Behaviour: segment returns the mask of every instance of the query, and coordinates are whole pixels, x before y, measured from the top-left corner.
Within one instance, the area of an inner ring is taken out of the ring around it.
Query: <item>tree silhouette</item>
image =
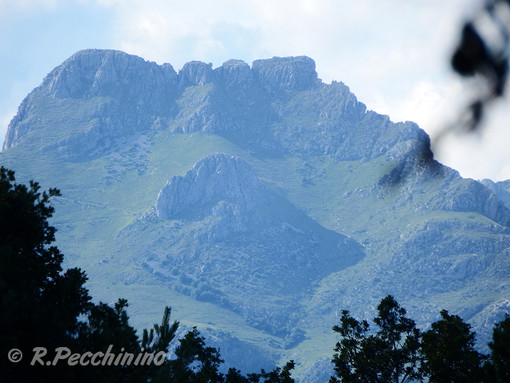
[[[432,324],[431,329],[423,333],[423,352],[425,359],[425,369],[431,383],[473,383],[481,381],[481,356],[475,349],[475,334],[471,331],[471,327],[462,320],[459,316],[451,315],[445,310],[440,313],[442,319]]]
[[[506,313],[504,320],[496,324],[493,333],[492,341],[488,344],[491,351],[487,364],[485,366],[487,378],[487,381],[497,383],[510,382],[510,316]]]
[[[172,381],[187,383],[207,383],[205,382],[216,383],[223,382],[223,375],[218,371],[220,364],[224,362],[220,357],[219,351],[214,348],[205,346],[205,339],[201,337],[196,327],[191,330],[183,338],[179,340],[180,344],[175,353],[176,359],[170,361],[170,374]]]
[[[333,330],[341,335],[341,340],[337,343],[333,360],[336,376],[331,378],[330,382],[355,382],[389,382],[402,383],[422,379],[421,366],[422,360],[420,352],[420,333],[416,326],[414,321],[406,317],[406,310],[400,306],[392,296],[386,296],[377,307],[378,315],[374,320],[379,329],[375,334],[369,334],[369,325],[367,321],[358,321],[349,315],[349,311],[343,310],[339,326],[334,326]]]
[[[63,274],[61,264],[64,257],[57,248],[51,245],[55,238],[55,228],[49,225],[48,220],[55,210],[49,204],[49,198],[59,196],[60,192],[55,188],[41,194],[39,184],[31,181],[28,187],[15,182],[14,172],[1,167],[0,172],[0,353],[0,366],[3,378],[7,381],[45,381],[44,375],[50,380],[53,376],[48,368],[43,374],[40,367],[28,368],[29,359],[15,364],[8,361],[6,356],[10,350],[15,348],[27,353],[37,346],[52,348],[70,344],[80,325],[78,317],[86,313],[91,306],[89,293],[83,286],[86,280],[85,273],[76,268],[70,269]]]

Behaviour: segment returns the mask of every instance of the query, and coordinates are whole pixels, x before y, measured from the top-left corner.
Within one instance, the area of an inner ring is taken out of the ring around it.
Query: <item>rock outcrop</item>
[[[187,172],[185,176],[175,176],[171,178],[160,192],[156,204],[156,211],[158,216],[163,219],[175,219],[185,217],[201,218],[212,213],[219,214],[227,209],[237,216],[247,217],[255,214],[255,210],[264,191],[263,186],[250,166],[241,158],[224,154],[213,154],[197,162],[193,168]]]
[[[271,59],[259,60],[254,61],[252,68],[255,76],[263,87],[270,90],[303,90],[312,88],[320,83],[317,77],[317,73],[315,69],[315,62],[311,59],[305,56],[287,57],[285,58],[275,57]]]
[[[477,212],[505,226],[510,226],[510,209],[506,206],[504,202],[500,200],[494,192],[481,183],[470,179],[463,179],[456,182],[453,187],[445,188],[445,192],[441,199],[436,199],[436,208],[447,210],[465,212]]]
[[[54,98],[74,98],[87,99],[95,97],[116,97],[120,96],[128,101],[135,99],[143,102],[160,105],[166,94],[165,90],[173,87],[177,81],[177,74],[170,64],[159,65],[153,62],[148,62],[139,57],[119,51],[107,50],[87,50],[78,52],[52,71],[44,80],[41,86],[45,93]]]
[[[241,60],[229,60],[220,67],[214,70],[217,74],[220,81],[228,87],[233,88],[237,88],[242,90],[254,86],[254,78],[252,70],[248,64]]]
[[[506,207],[510,209],[510,180],[495,182],[489,179],[485,179],[480,182],[494,193],[500,201],[502,201],[506,206]]]
[[[46,149],[67,153],[70,158],[90,157],[108,149],[117,141],[135,133],[146,133],[156,129],[169,129],[176,133],[190,133],[200,131],[211,134],[219,134],[253,146],[276,149],[283,152],[319,155],[324,154],[342,160],[369,160],[393,151],[403,142],[414,140],[428,147],[428,136],[413,123],[394,124],[389,118],[370,111],[341,83],[324,84],[318,77],[313,60],[304,56],[266,59],[253,61],[252,67],[240,60],[230,60],[214,70],[211,65],[197,61],[187,62],[177,74],[170,64],[159,65],[119,51],[101,50],[86,50],[75,54],[50,73],[39,86],[23,101],[18,113],[9,126],[3,149],[11,148],[26,139],[40,140],[39,136],[46,135],[45,141],[53,141]],[[63,122],[74,127],[50,136],[43,131],[43,126],[56,125]],[[52,111],[40,110],[37,105],[52,104]],[[69,109],[80,115],[79,122],[75,121],[76,114],[68,115]]]
[[[116,140],[153,127],[161,120],[166,120],[173,112],[177,91],[178,75],[170,64],[159,65],[119,51],[105,50],[85,50],[75,54],[47,75],[40,86],[33,90],[21,104],[18,113],[10,123],[3,146],[4,150],[17,145],[24,139],[43,140],[46,144],[41,149],[56,151],[67,153],[68,158],[86,158],[108,149]],[[44,127],[62,125],[70,125],[68,130],[45,132]]]
[[[184,87],[192,85],[195,86],[195,85],[202,86],[212,81],[214,77],[214,73],[212,68],[212,64],[208,64],[198,61],[192,61],[185,64],[179,73],[179,83],[181,87]]]
[[[302,332],[292,330],[296,313],[302,309],[297,297],[318,279],[359,262],[364,256],[363,248],[354,240],[334,231],[328,230],[311,219],[279,195],[262,184],[250,166],[241,158],[225,154],[211,154],[200,160],[183,176],[173,176],[159,193],[154,209],[121,232],[119,239],[125,247],[140,247],[145,256],[145,267],[166,280],[175,289],[200,301],[213,303],[247,317],[251,326],[284,338],[291,344],[303,341]]]

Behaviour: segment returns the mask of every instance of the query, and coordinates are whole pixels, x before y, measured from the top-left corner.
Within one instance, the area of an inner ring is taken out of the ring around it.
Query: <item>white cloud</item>
[[[226,0],[219,0],[215,2],[199,1],[163,1],[159,0],[145,1],[111,1],[107,2],[117,10],[116,38],[119,48],[158,62],[169,62],[179,68],[186,62],[195,59],[206,61],[214,61],[214,65],[221,65],[220,60],[228,61],[231,55],[238,52],[239,44],[246,44],[245,51],[249,51],[253,36],[247,42],[247,36],[251,36],[256,24],[252,22],[249,2],[241,6],[238,1]]]
[[[506,99],[498,102],[489,108],[486,119],[478,131],[470,134],[452,131],[437,141],[434,150],[437,159],[460,172],[463,177],[477,179],[490,178],[494,180],[501,180],[510,179],[510,154],[508,147],[510,140],[510,131],[508,121],[508,112],[510,108],[510,100]]]

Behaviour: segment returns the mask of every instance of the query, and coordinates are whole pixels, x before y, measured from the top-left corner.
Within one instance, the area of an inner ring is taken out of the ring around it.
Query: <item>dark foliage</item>
[[[175,353],[176,359],[170,361],[170,374],[175,381],[186,383],[196,383],[207,382],[216,383],[223,382],[223,375],[218,371],[219,367],[223,362],[217,349],[205,346],[205,339],[201,337],[195,326],[192,331],[188,332],[183,338],[179,340],[180,344]]]
[[[469,131],[478,128],[483,117],[486,106],[495,99],[503,96],[507,81],[510,41],[510,26],[504,16],[510,9],[510,0],[490,0],[484,2],[484,7],[473,19],[466,21],[463,27],[459,43],[452,57],[452,66],[457,73],[465,77],[478,76],[482,81],[482,86],[477,97],[472,101],[467,110],[465,122],[465,126]],[[487,26],[483,24],[482,20],[489,21],[497,32],[498,36],[484,32]]]
[[[336,375],[330,379],[330,383],[341,382],[397,382],[464,383],[495,383],[510,382],[510,316],[506,315],[504,320],[495,325],[493,339],[489,346],[491,353],[487,357],[475,350],[475,334],[471,329],[459,316],[451,315],[445,310],[441,311],[441,319],[433,323],[430,329],[422,334],[415,326],[414,322],[405,316],[406,312],[390,295],[383,299],[378,307],[378,315],[373,321],[380,329],[374,333],[369,331],[368,321],[359,321],[349,315],[348,311],[344,310],[340,319],[340,326],[334,326],[333,330],[341,336],[341,340],[337,343],[333,360]]]
[[[55,210],[49,204],[49,198],[61,195],[55,188],[41,194],[39,184],[31,181],[29,186],[15,184],[14,172],[0,167],[0,259],[0,356],[0,367],[3,377],[8,381],[45,381],[44,375],[50,380],[53,374],[47,372],[43,374],[40,367],[27,368],[28,359],[16,364],[8,362],[6,356],[11,349],[15,348],[25,352],[31,351],[34,347],[43,345],[51,349],[71,343],[79,328],[78,317],[87,312],[91,306],[89,293],[83,286],[86,280],[85,273],[78,269],[69,269],[63,274],[61,264],[64,257],[57,248],[51,245],[55,238],[55,229],[47,223]]]
[[[0,374],[2,381],[15,382],[151,382],[155,383],[172,382],[258,382],[293,383],[290,373],[294,366],[293,361],[268,373],[252,374],[245,377],[233,367],[225,377],[218,369],[223,362],[218,349],[207,346],[196,328],[186,334],[175,351],[175,357],[160,364],[150,363],[140,365],[117,362],[117,356],[132,358],[145,353],[167,355],[179,325],[177,321],[170,325],[171,308],[165,308],[161,324],[157,324],[149,331],[144,329],[141,341],[130,324],[126,309],[129,303],[122,298],[112,307],[103,303],[93,304],[84,284],[87,278],[84,272],[75,268],[63,272],[62,267],[63,256],[55,246],[51,246],[55,239],[55,229],[47,223],[55,210],[49,204],[50,198],[61,195],[57,189],[51,189],[47,192],[40,193],[38,183],[30,182],[29,187],[15,183],[14,172],[0,167],[0,280]],[[44,363],[53,360],[58,348],[65,348],[70,355],[100,352],[111,356],[110,362],[97,365],[68,365],[67,361],[51,365]],[[9,350],[16,348],[26,356],[18,363],[10,362],[7,357]],[[36,347],[44,347],[48,352],[32,365],[32,356]]]
[[[343,382],[407,382],[421,378],[420,334],[413,321],[405,316],[406,312],[395,300],[391,295],[382,300],[378,307],[378,316],[373,320],[379,329],[375,334],[368,334],[369,324],[365,321],[359,322],[349,315],[348,311],[343,311],[340,326],[336,326],[332,329],[341,335],[342,339],[336,346],[333,360],[337,377]],[[337,378],[331,378],[330,382],[338,382]]]
[[[497,383],[510,382],[510,317],[507,313],[504,320],[496,324],[493,333],[493,338],[489,345],[491,352],[485,367],[487,379],[487,382],[493,382]]]
[[[459,316],[451,315],[444,309],[441,313],[442,319],[432,324],[431,329],[423,334],[423,354],[425,358],[425,370],[431,383],[472,383],[481,381],[481,355],[474,349],[475,343],[475,334],[471,330],[470,325],[465,323]]]

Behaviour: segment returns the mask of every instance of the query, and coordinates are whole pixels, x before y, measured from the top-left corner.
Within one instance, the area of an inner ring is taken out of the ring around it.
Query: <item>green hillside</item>
[[[311,58],[262,59],[251,68],[236,61],[215,69],[202,63],[188,63],[178,74],[168,65],[164,67],[115,51],[81,51],[57,68],[27,97],[10,126],[0,164],[15,171],[20,183],[35,178],[44,188],[58,187],[63,195],[54,201],[56,212],[52,222],[57,228],[57,243],[68,265],[86,269],[91,296],[108,302],[127,297],[131,321],[141,329],[157,321],[164,305],[172,306],[174,318],[189,326],[197,325],[228,362],[249,371],[295,359],[297,373],[312,382],[328,373],[327,367],[336,340],[331,330],[342,309],[349,309],[355,317],[373,318],[375,305],[385,296],[392,293],[422,328],[437,318],[441,308],[457,313],[474,326],[483,345],[493,324],[510,308],[510,211],[486,185],[463,179],[456,172],[437,163],[431,157],[427,135],[413,123],[393,123],[389,118],[367,110],[342,83],[325,84],[318,80]],[[194,193],[202,179],[214,179],[215,174],[202,175],[193,167],[203,159],[222,152],[246,162],[265,190],[252,195],[257,210],[240,210],[239,196],[217,197],[200,216],[185,215],[169,219],[158,218],[155,209],[159,194],[172,177],[181,176]]]

